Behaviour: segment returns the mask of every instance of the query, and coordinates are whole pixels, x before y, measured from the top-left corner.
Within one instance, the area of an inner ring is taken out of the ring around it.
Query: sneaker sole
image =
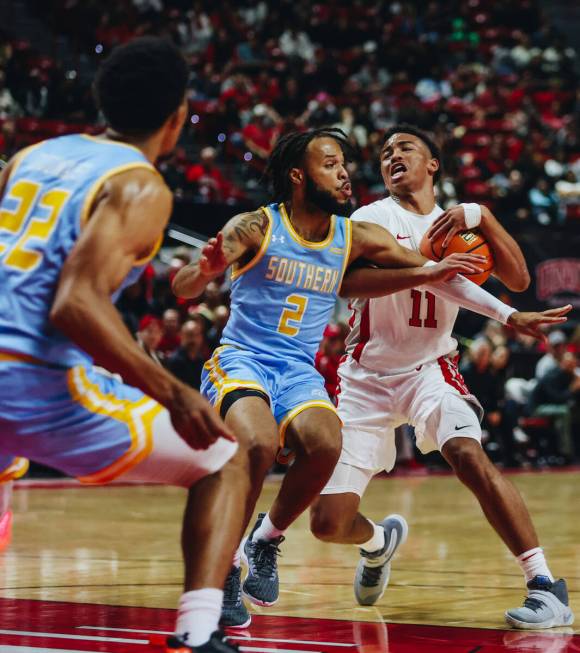
[[[398,549],[406,542],[408,535],[409,529],[408,524],[403,516],[396,514],[391,514],[386,517],[381,523],[382,526],[388,520],[392,520],[397,521],[401,525],[402,535],[400,541],[397,542],[397,544],[389,557],[385,562],[390,562]]]
[[[248,627],[251,623],[252,619],[251,614],[248,619],[245,623],[241,624],[229,625],[220,622],[220,626],[224,628],[231,629],[244,629]]]
[[[537,623],[524,622],[513,617],[506,612],[505,615],[506,622],[514,628],[522,630],[538,630],[556,627],[569,626],[574,623],[574,615],[570,609],[568,612],[561,616],[550,619],[543,622]]]
[[[244,587],[245,580],[242,586],[242,595],[250,601],[254,605],[261,607],[270,607],[274,605],[278,602],[278,598],[272,602],[267,602],[257,598],[248,593]],[[245,550],[245,545],[247,541],[248,537],[245,537],[242,541],[240,545],[240,554],[241,560],[245,566],[249,569],[249,564]]]

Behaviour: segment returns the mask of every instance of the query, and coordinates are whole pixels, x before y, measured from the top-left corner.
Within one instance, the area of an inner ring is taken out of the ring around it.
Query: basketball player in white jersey
[[[534,629],[572,624],[565,580],[555,581],[547,565],[527,509],[517,489],[494,467],[481,447],[481,407],[476,397],[470,394],[457,368],[455,354],[457,344],[451,335],[459,306],[420,287],[384,296],[388,290],[382,270],[361,268],[350,272],[344,280],[341,294],[355,298],[345,361],[340,365],[339,415],[343,422],[343,447],[339,463],[312,511],[312,532],[323,541],[358,544],[362,556],[355,575],[355,596],[361,605],[371,605],[381,598],[387,586],[392,555],[408,534],[405,519],[393,514],[377,525],[358,512],[360,501],[371,478],[379,471],[392,469],[396,458],[394,428],[408,422],[415,427],[418,448],[425,453],[438,449],[463,483],[475,494],[487,519],[516,558],[526,577],[528,595],[522,608],[506,611],[506,621],[517,628]],[[494,252],[496,274],[510,290],[523,291],[530,283],[522,251],[487,208],[468,203],[445,212],[435,203],[434,186],[439,170],[439,150],[427,135],[410,125],[400,125],[387,132],[381,154],[381,171],[390,196],[357,210],[350,219],[378,224],[394,234],[402,245],[416,250],[425,232],[451,234],[458,230],[479,226]],[[550,311],[554,319],[563,316],[571,307]]]

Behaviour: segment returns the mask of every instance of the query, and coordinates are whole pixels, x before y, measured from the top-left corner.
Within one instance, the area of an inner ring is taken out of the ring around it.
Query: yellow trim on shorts
[[[307,248],[314,249],[322,249],[328,246],[334,239],[336,222],[336,215],[332,214],[330,220],[329,230],[326,238],[322,241],[310,241],[305,239],[295,230],[287,213],[284,203],[280,203],[279,209],[282,220],[289,234],[294,241]]]
[[[112,394],[104,394],[98,386],[90,381],[83,367],[77,366],[69,370],[67,374],[67,384],[73,400],[80,404],[91,413],[99,414],[109,417],[126,425],[130,434],[131,444],[128,450],[114,462],[106,467],[94,473],[78,478],[80,482],[90,484],[99,484],[108,483],[123,474],[143,460],[151,453],[153,446],[153,438],[152,425],[154,418],[163,410],[162,406],[149,397],[145,396],[136,402],[120,399]]]
[[[0,473],[0,483],[5,483],[9,481],[17,479],[21,477],[28,471],[29,465],[29,461],[25,458],[16,457],[13,461],[9,466]]]
[[[220,365],[219,354],[226,348],[231,347],[228,345],[223,345],[215,349],[212,357],[203,365],[208,373],[210,381],[218,393],[214,408],[219,411],[222,403],[227,394],[238,389],[252,389],[262,392],[269,397],[269,393],[258,383],[251,381],[229,377]]]
[[[279,444],[280,448],[285,448],[285,440],[286,432],[292,420],[305,410],[312,408],[324,408],[333,412],[338,418],[342,426],[342,421],[338,415],[336,407],[328,401],[328,402],[317,400],[312,400],[300,404],[288,413],[279,424]]]
[[[273,220],[269,208],[262,205],[261,209],[268,219],[268,226],[260,247],[256,254],[247,264],[240,268],[237,267],[237,263],[232,265],[231,274],[231,279],[234,280],[242,275],[257,265],[264,255],[270,243],[273,227]]]

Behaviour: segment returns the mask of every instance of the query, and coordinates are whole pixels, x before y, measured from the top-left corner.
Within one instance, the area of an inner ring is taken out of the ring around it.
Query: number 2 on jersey
[[[67,191],[56,189],[51,190],[45,193],[36,202],[41,185],[25,180],[19,180],[12,187],[6,197],[18,202],[17,208],[13,211],[4,209],[0,211],[0,232],[4,231],[14,234],[21,234],[12,246],[0,242],[0,257],[4,256],[4,265],[24,272],[34,269],[40,262],[42,258],[42,253],[31,248],[29,241],[33,240],[47,241],[56,225],[61,211],[70,195]],[[47,217],[32,217],[29,221],[33,207],[48,210]]]
[[[293,337],[299,333],[300,329],[300,324],[302,320],[308,304],[308,298],[302,295],[296,294],[292,294],[287,297],[286,306],[282,311],[278,325],[278,332]],[[296,324],[288,324],[293,321]]]
[[[427,304],[426,317],[422,320],[420,316],[423,293],[414,289],[411,290],[412,306],[412,312],[411,317],[409,320],[409,325],[414,327],[437,328],[437,321],[435,317],[435,306],[436,296],[426,290],[424,294]]]

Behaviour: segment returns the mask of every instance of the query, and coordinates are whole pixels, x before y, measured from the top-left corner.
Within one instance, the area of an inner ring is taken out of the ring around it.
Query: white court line
[[[258,641],[278,643],[301,644],[308,644],[329,646],[338,647],[354,647],[358,645],[352,643],[340,643],[320,641],[282,639],[268,638],[264,638],[242,635],[238,636],[233,634],[228,636],[228,639],[239,640]],[[172,632],[137,629],[129,629],[105,627],[87,626],[77,626],[78,629],[95,630],[147,634],[170,635]]]
[[[66,639],[90,641],[98,641],[118,643],[149,644],[149,641],[145,639],[121,638],[101,637],[103,636],[78,635],[64,634],[52,632],[50,633],[34,631],[30,631],[8,630],[0,629],[0,635],[13,635],[35,637]],[[4,652],[0,647],[0,651]]]
[[[24,646],[8,645],[0,645],[0,649],[1,653],[95,653],[93,651],[66,649],[47,649],[46,647],[40,648]]]

